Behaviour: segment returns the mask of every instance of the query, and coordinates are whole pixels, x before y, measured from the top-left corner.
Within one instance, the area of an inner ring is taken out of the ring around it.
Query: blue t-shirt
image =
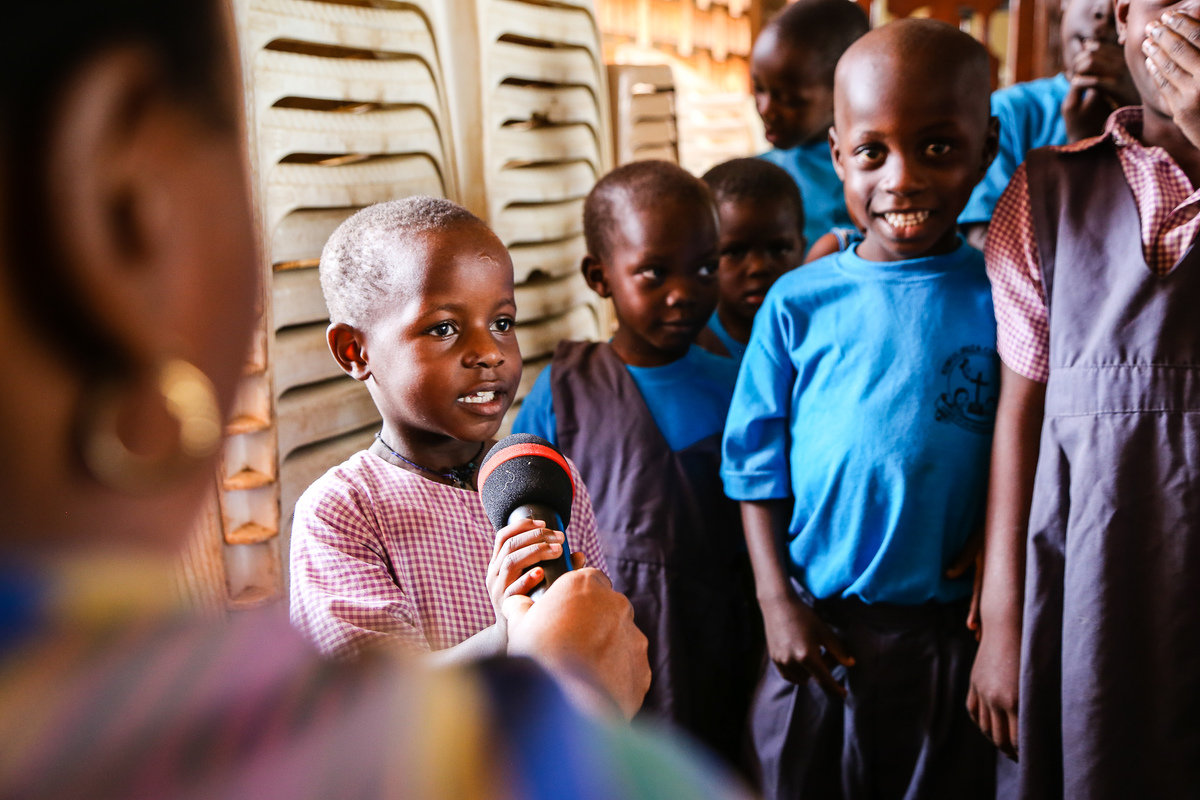
[[[865,261],[852,250],[833,254],[787,274],[773,286],[757,316],[739,376],[724,438],[722,475],[728,496],[741,501],[795,497],[787,545],[793,574],[816,598],[857,597],[864,601],[909,604],[960,599],[970,591],[970,578],[948,581],[943,573],[982,521],[999,378],[994,311],[982,255],[961,241],[952,254],[890,263]]]
[[[651,415],[673,452],[677,452],[723,430],[737,375],[737,365],[730,359],[715,355],[693,345],[683,358],[662,367],[642,367],[626,366],[644,400]],[[523,401],[514,423],[513,432],[533,434],[557,444],[557,423],[551,388],[551,366],[546,366]]]
[[[1017,84],[991,94],[991,111],[1000,121],[998,154],[983,179],[976,187],[958,219],[960,224],[989,222],[997,202],[1017,168],[1025,159],[1029,150],[1044,146],[1065,144],[1067,140],[1066,125],[1061,113],[1061,106],[1070,88],[1069,80],[1061,73],[1057,76]]]
[[[714,312],[708,323],[708,327],[724,346],[735,363],[740,365],[746,349],[747,345],[740,342],[733,338],[724,327],[720,320],[717,312]]]
[[[805,217],[804,234],[809,248],[823,235],[835,227],[854,227],[845,205],[843,186],[835,171],[828,143],[822,141],[785,150],[774,149],[758,156],[782,168],[789,173],[800,189]]]

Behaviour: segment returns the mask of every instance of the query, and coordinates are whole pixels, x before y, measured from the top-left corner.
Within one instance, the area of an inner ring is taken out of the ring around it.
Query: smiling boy
[[[829,140],[850,210],[866,227],[862,243],[785,275],[771,288],[754,327],[727,422],[722,473],[728,495],[740,501],[771,660],[755,699],[751,727],[766,798],[879,796],[985,798],[993,793],[995,751],[974,729],[964,707],[975,642],[965,625],[972,583],[962,576],[963,550],[982,519],[998,373],[991,294],[980,253],[958,237],[955,219],[995,154],[998,135],[988,107],[988,55],[980,44],[952,27],[932,20],[900,20],[868,34],[850,47],[836,69],[835,127]]]
[[[592,289],[613,302],[618,324],[610,342],[562,342],[523,404],[513,429],[547,438],[574,459],[596,502],[598,532],[615,587],[633,602],[636,623],[648,636],[653,677],[645,710],[677,722],[735,764],[739,760],[747,708],[761,658],[761,641],[741,541],[737,507],[722,492],[719,474],[720,440],[737,372],[735,363],[694,345],[717,303],[717,216],[706,184],[679,167],[663,161],[642,161],[616,168],[597,183],[585,202],[584,225],[588,251],[581,270]]]
[[[760,33],[751,54],[751,78],[756,108],[763,122],[766,139],[775,148],[759,156],[787,171],[800,189],[806,216],[804,235],[809,246],[834,227],[852,227],[842,196],[841,185],[832,164],[826,143],[828,130],[833,123],[833,89],[835,65],[847,48],[870,28],[867,16],[857,5],[846,0],[796,0],[777,15]]]

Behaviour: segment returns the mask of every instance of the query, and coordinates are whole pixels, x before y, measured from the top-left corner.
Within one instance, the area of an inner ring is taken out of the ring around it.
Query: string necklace
[[[486,442],[481,442],[479,449],[469,462],[461,466],[452,468],[447,472],[441,472],[418,464],[406,458],[391,447],[382,438],[380,433],[376,432],[375,437],[384,448],[393,456],[411,467],[429,474],[438,476],[451,482],[454,487],[468,490],[473,489],[472,479],[478,467],[477,462],[484,449]]]

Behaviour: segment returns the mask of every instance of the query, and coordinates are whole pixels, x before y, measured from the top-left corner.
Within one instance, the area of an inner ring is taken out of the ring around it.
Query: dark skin
[[[980,614],[980,648],[974,665],[968,707],[979,727],[1000,749],[1016,759],[1019,703],[1019,658],[1023,606],[1024,554],[1044,410],[1045,387],[1004,367],[994,442]],[[1144,121],[1140,139],[1146,147],[1162,147],[1195,185],[1200,179],[1200,50],[1194,42],[1200,41],[1200,26],[1190,5],[1120,0],[1115,5],[1117,33],[1124,49],[1125,60],[1142,99]]]
[[[858,248],[859,255],[874,261],[894,261],[948,252],[957,246],[955,219],[995,155],[998,129],[987,113],[987,73],[981,69],[974,85],[961,77],[952,84],[930,76],[969,73],[956,63],[944,63],[946,48],[925,47],[914,52],[892,44],[897,28],[882,28],[861,39],[844,56],[837,73],[837,126],[829,138],[852,218],[865,222],[866,238]],[[787,501],[742,502],[742,517],[766,631],[769,656],[785,679],[799,683],[813,677],[832,696],[846,697],[846,691],[831,674],[834,666],[852,667],[855,662],[835,634],[795,592],[786,573],[783,545],[791,516]],[[952,578],[963,574],[976,559],[979,537],[974,537],[947,572]],[[898,210],[921,217],[915,224],[896,225],[885,216]]]
[[[633,367],[659,367],[684,357],[707,322],[717,304],[717,218],[710,201],[685,197],[632,198],[618,208],[603,258],[589,253],[582,262],[583,275],[594,292],[613,301],[618,325],[610,343],[618,357]]]
[[[865,239],[856,252],[869,261],[895,261],[948,253],[958,247],[956,217],[995,156],[998,145],[998,122],[988,115],[986,90],[979,96],[973,82],[961,76],[950,83],[935,76],[950,74],[935,54],[917,54],[904,65],[888,50],[875,51],[857,45],[849,51],[862,56],[840,62],[838,73],[836,125],[828,132],[835,165],[844,186],[849,214],[864,225]]]
[[[812,51],[784,40],[776,26],[768,25],[761,33],[753,48],[750,65],[752,88],[757,110],[763,121],[765,137],[775,148],[788,149],[822,140],[833,121],[833,90],[829,67]]]
[[[519,385],[522,362],[516,339],[512,263],[503,245],[484,226],[464,224],[453,230],[422,235],[414,242],[392,247],[386,257],[397,259],[396,270],[405,277],[405,285],[377,309],[375,318],[360,328],[343,323],[331,324],[326,335],[333,356],[350,376],[365,382],[384,420],[381,437],[370,450],[388,462],[443,484],[451,481],[415,468],[394,456],[388,447],[427,469],[443,472],[478,459],[492,443]],[[505,651],[507,626],[501,609],[506,598],[531,591],[545,576],[538,562],[559,557],[565,536],[532,519],[504,527],[497,536],[486,579],[498,623],[439,655],[442,660],[457,661]],[[573,555],[576,568],[584,567],[581,552]]]
[[[1101,134],[1108,117],[1115,108],[1139,104],[1140,97],[1127,66],[1117,34],[1114,8],[1111,0],[1068,0],[1062,4],[1061,38],[1062,56],[1065,76],[1070,80],[1070,89],[1061,106],[1068,141],[1073,142]],[[965,227],[969,244],[982,250],[986,240],[988,223],[977,223]]]
[[[805,250],[805,240],[797,223],[799,215],[791,202],[772,198],[740,199],[720,201],[718,208],[720,223],[717,314],[726,331],[738,342],[748,343],[754,318],[764,300],[766,293],[779,277],[799,265]]]

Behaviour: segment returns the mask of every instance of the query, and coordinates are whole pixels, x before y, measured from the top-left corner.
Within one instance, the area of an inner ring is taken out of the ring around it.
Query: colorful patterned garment
[[[998,351],[1005,364],[1021,375],[1044,384],[1049,376],[1049,344],[1048,315],[1028,191],[1026,167],[1021,165],[997,205],[986,242],[986,262],[993,289],[998,328]],[[1110,138],[1116,146],[1122,171],[1136,202],[1141,225],[1142,249],[1147,263],[1158,275],[1168,274],[1200,230],[1200,189],[1194,190],[1188,177],[1161,147],[1144,147],[1139,140],[1143,113],[1141,107],[1128,107],[1112,113],[1102,136],[1053,149],[1061,152],[1084,151]]]
[[[487,661],[472,668],[434,671],[402,667],[382,655],[352,663],[322,661],[278,612],[238,614],[231,623],[197,623],[184,617],[135,619],[90,626],[58,626],[8,642],[0,658],[0,797],[55,800],[121,798],[256,798],[412,798],[423,800],[494,798],[729,798],[746,796],[706,758],[659,735],[580,716],[544,672],[528,660]]]
[[[477,493],[434,482],[363,450],[317,480],[298,501],[292,532],[291,557],[291,613],[293,623],[329,655],[350,656],[373,644],[397,640],[414,651],[449,649],[496,622],[485,580],[496,537]],[[584,552],[588,566],[607,569],[597,540],[595,519],[588,493],[572,463],[572,474],[578,490],[566,536],[572,550]]]

